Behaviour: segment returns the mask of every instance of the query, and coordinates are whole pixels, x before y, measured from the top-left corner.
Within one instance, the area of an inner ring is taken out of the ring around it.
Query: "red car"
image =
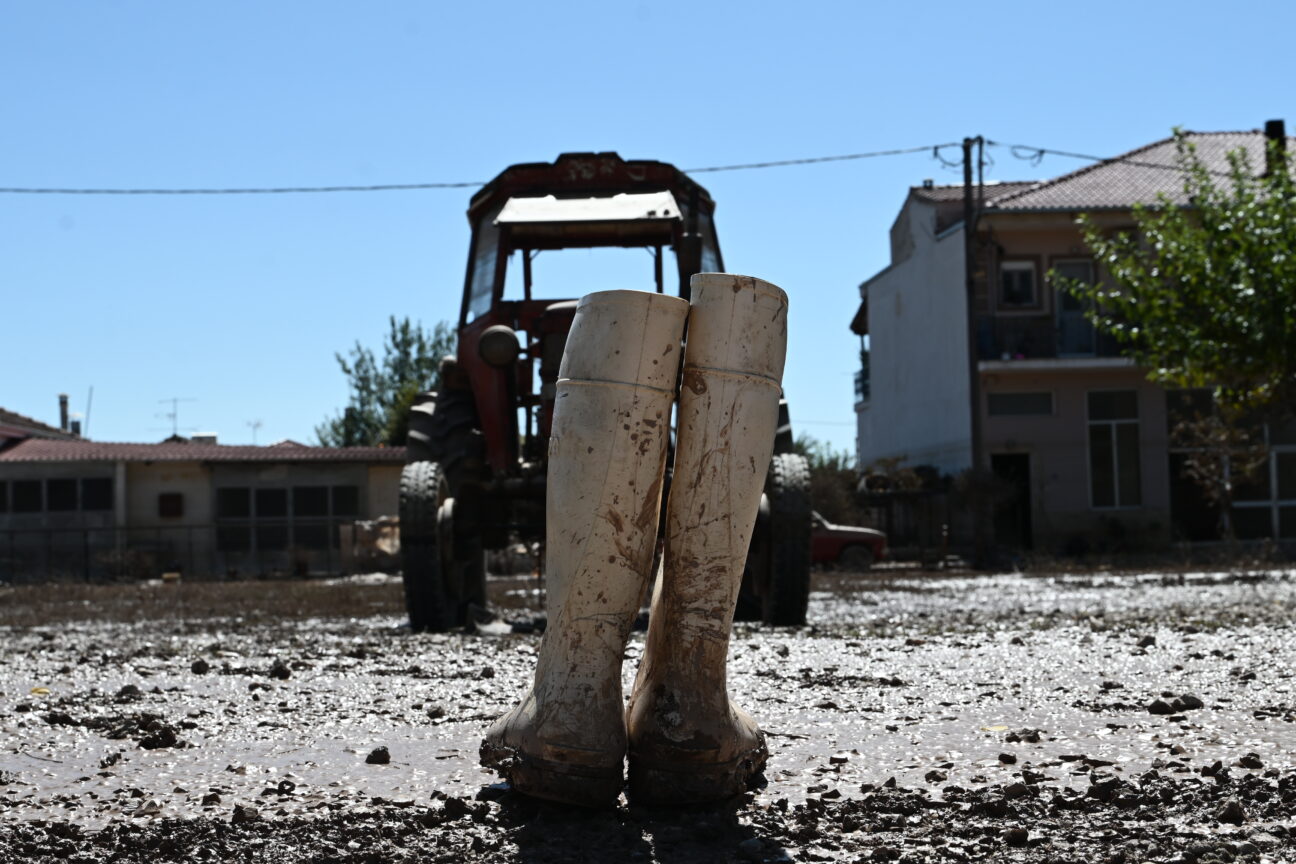
[[[812,562],[816,564],[831,565],[844,570],[866,571],[874,563],[885,560],[887,541],[886,533],[872,529],[854,526],[837,525],[829,522],[817,512],[812,512]]]

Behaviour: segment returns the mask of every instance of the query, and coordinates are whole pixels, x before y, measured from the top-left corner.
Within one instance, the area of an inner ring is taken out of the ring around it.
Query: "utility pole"
[[[976,276],[977,258],[976,227],[979,214],[979,190],[975,187],[973,177],[973,147],[977,148],[978,165],[983,153],[985,140],[980,136],[964,138],[962,143],[964,188],[963,193],[963,206],[965,270],[965,289],[966,293],[971,453],[971,481],[969,485],[973,509],[974,567],[979,570],[988,567],[990,558],[989,525],[982,450],[981,397],[976,317]]]

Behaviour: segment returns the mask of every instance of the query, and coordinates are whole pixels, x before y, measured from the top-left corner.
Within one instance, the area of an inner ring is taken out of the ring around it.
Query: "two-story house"
[[[1175,142],[1169,138],[1048,181],[986,184],[972,244],[966,243],[962,187],[925,184],[911,189],[891,230],[891,265],[860,285],[861,304],[850,326],[861,338],[862,367],[856,384],[857,450],[861,467],[889,457],[955,474],[972,466],[971,357],[975,353],[982,464],[1003,481],[995,510],[995,540],[1005,546],[1073,551],[1098,546],[1155,546],[1177,539],[1211,539],[1216,524],[1197,487],[1183,475],[1182,456],[1171,447],[1170,416],[1183,397],[1148,381],[1145,373],[1089,325],[1082,304],[1049,283],[1050,270],[1087,281],[1105,278],[1100,262],[1092,260],[1075,222],[1082,212],[1112,231],[1133,227],[1131,208],[1136,202],[1155,203],[1159,194],[1185,204]],[[1296,438],[1273,431],[1269,471],[1235,506],[1234,526],[1241,537],[1296,538]],[[1244,148],[1257,172],[1265,169],[1266,136],[1262,132],[1192,133],[1188,136],[1211,169],[1226,172],[1228,151]],[[975,299],[968,309],[968,244],[975,250],[970,267]]]

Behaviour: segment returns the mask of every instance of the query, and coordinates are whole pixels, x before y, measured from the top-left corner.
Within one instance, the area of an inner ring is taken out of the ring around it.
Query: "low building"
[[[235,446],[177,440],[154,444],[114,443],[32,436],[10,441],[0,452],[0,581],[27,581],[60,578],[98,579],[155,576],[170,569],[198,577],[335,572],[340,562],[339,529],[355,521],[396,514],[404,448],[324,448],[288,442],[266,446]]]
[[[973,465],[971,362],[975,354],[981,445],[978,462],[996,475],[1000,488],[995,509],[995,539],[1001,546],[1061,551],[1159,546],[1174,540],[1214,540],[1216,520],[1183,469],[1183,454],[1175,452],[1169,430],[1188,394],[1167,393],[1089,324],[1083,304],[1049,283],[1050,271],[1084,281],[1106,278],[1101,263],[1092,260],[1075,221],[1086,213],[1107,231],[1133,229],[1132,205],[1156,202],[1159,194],[1185,204],[1174,139],[1166,139],[1048,181],[987,184],[982,191],[971,265],[967,262],[962,187],[926,184],[911,189],[891,230],[891,265],[860,285],[861,303],[851,327],[861,338],[861,368],[856,382],[857,456],[862,468],[886,459],[956,474]],[[1296,437],[1291,430],[1268,430],[1271,457],[1262,483],[1249,485],[1235,505],[1233,523],[1240,538],[1296,539]],[[1257,172],[1266,169],[1264,132],[1190,133],[1189,138],[1211,170],[1227,171],[1226,153],[1244,148]],[[967,286],[970,269],[974,300],[969,310]]]

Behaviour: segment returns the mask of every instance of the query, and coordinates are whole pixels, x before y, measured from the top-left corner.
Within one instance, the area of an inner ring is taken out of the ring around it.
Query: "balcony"
[[[1105,334],[1096,333],[1088,321],[1080,317],[1067,317],[1059,319],[1049,316],[1006,317],[982,315],[977,318],[977,355],[980,360],[1003,360],[1117,358],[1122,356],[1119,344],[1111,337]]]

